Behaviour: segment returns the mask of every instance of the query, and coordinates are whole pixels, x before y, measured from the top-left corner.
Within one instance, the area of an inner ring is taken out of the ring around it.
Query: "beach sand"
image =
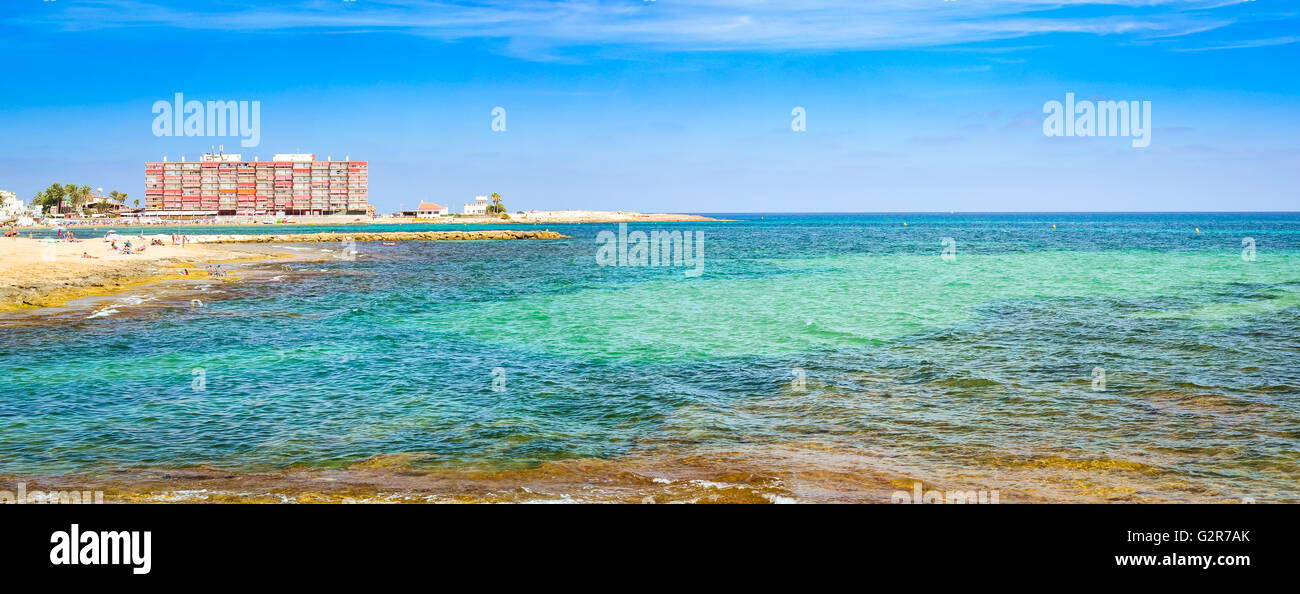
[[[146,246],[144,253],[124,254],[112,251],[109,243],[97,237],[73,242],[48,242],[40,239],[0,238],[0,311],[28,308],[56,306],[78,298],[112,293],[150,282],[206,275],[203,264],[272,258],[276,255],[263,250],[242,249],[213,245],[191,244],[184,247],[171,245]],[[135,237],[131,239],[133,246],[148,243]]]
[[[487,230],[481,231],[362,233],[350,234],[224,235],[189,235],[186,246],[171,245],[171,235],[126,236],[117,241],[131,240],[133,247],[145,245],[145,252],[126,254],[113,250],[104,238],[88,238],[71,243],[18,237],[0,239],[0,312],[20,309],[58,306],[74,299],[109,294],[154,282],[208,276],[204,265],[297,257],[292,254],[276,253],[272,244],[291,242],[391,241],[560,239],[568,236],[548,231],[526,230]],[[155,237],[167,245],[147,245]],[[243,247],[224,245],[232,243],[264,245]]]
[[[111,294],[149,283],[181,278],[208,276],[203,265],[269,259],[283,255],[264,249],[188,244],[184,246],[146,246],[143,253],[123,253],[110,250],[109,243],[100,238],[82,239],[75,242],[46,242],[42,239],[0,238],[0,312],[59,305],[88,296]],[[148,244],[148,239],[133,237],[130,244]],[[162,235],[166,242],[170,242],[170,235]]]

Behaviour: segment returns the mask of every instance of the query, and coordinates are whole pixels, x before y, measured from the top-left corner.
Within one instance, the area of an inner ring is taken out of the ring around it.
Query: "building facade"
[[[366,214],[370,209],[368,201],[368,161],[316,159],[314,154],[277,154],[269,161],[242,159],[240,154],[207,153],[196,162],[170,162],[166,160],[146,163],[145,176],[146,208],[167,215],[243,215],[282,214],[299,215],[340,214]]]
[[[467,203],[463,205],[463,214],[468,215],[486,215],[487,208],[489,197],[485,196],[475,196],[475,203]]]
[[[0,190],[0,218],[20,217],[28,214],[23,202],[17,198],[15,193],[3,190]]]

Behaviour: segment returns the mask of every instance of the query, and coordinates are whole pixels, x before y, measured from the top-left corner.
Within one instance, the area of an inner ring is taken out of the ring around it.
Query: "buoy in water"
[[[1195,231],[1197,233],[1199,233],[1199,228],[1196,228]]]
[[[905,222],[904,221],[903,225],[906,226],[909,224]]]
[[[1055,224],[1053,224],[1052,227],[1054,229],[1056,229],[1057,228]]]

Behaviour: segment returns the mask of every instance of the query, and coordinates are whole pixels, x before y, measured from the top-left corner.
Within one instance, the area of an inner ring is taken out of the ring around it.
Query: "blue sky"
[[[288,1],[10,0],[0,18],[0,186],[26,199],[53,181],[118,189],[143,199],[143,162],[164,157],[194,159],[218,142],[247,156],[299,151],[371,161],[371,200],[382,212],[428,200],[456,206],[479,194],[501,192],[511,210],[581,208],[654,212],[921,211],[1297,210],[1300,200],[1300,5],[1287,0],[1059,0],[704,1],[580,0],[553,2]],[[261,101],[261,145],[237,149],[238,138],[154,137],[152,105],[181,91],[187,99]],[[1133,149],[1128,138],[1047,137],[1042,132],[1044,102],[1063,101],[1067,92],[1084,99],[1152,102],[1151,146]],[[491,130],[492,108],[506,108],[506,132]],[[805,108],[807,130],[791,131],[792,108]]]

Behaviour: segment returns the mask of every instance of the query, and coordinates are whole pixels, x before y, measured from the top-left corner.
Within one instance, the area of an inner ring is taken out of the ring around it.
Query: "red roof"
[[[444,207],[435,203],[427,202],[421,202],[418,207],[416,211],[436,211],[445,209],[447,207]]]

